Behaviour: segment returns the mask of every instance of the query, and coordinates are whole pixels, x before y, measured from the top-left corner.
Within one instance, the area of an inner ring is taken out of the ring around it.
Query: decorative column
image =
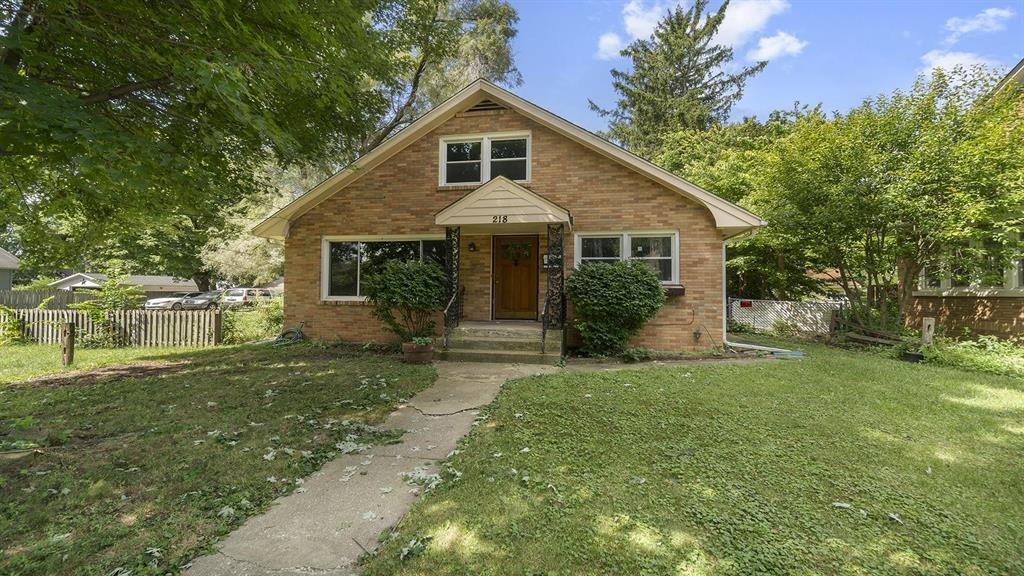
[[[564,224],[551,224],[547,226],[548,238],[547,297],[549,303],[548,307],[551,327],[562,327],[565,317],[564,276],[565,272],[564,257]]]
[[[460,247],[460,227],[446,227],[446,271],[448,286],[446,304],[456,295],[459,289]],[[452,326],[457,325],[460,305],[453,306],[445,320],[446,326]]]

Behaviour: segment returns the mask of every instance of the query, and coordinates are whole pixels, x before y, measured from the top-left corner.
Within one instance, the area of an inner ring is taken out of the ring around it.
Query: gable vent
[[[468,109],[467,112],[477,112],[488,111],[505,110],[506,107],[490,100],[485,99]]]

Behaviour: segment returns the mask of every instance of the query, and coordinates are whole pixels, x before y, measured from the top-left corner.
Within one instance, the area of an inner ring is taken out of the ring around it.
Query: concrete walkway
[[[408,476],[424,478],[437,473],[439,464],[456,446],[459,439],[470,431],[480,408],[493,400],[506,380],[530,375],[557,372],[558,368],[548,366],[438,362],[438,378],[435,384],[389,415],[382,428],[407,430],[398,444],[374,447],[362,453],[342,456],[324,465],[322,469],[305,480],[303,491],[279,499],[264,515],[251,518],[221,542],[218,553],[198,558],[187,571],[188,576],[221,576],[346,575],[353,574],[358,556],[376,547],[379,533],[399,521],[419,495],[419,489],[407,480]]]

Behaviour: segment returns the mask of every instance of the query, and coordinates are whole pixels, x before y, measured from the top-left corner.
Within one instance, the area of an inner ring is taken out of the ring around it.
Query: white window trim
[[[320,291],[321,301],[335,301],[364,302],[368,299],[364,296],[333,296],[329,294],[330,272],[330,253],[329,246],[331,242],[374,242],[397,241],[429,241],[444,240],[446,236],[435,234],[419,234],[415,235],[388,235],[334,236],[323,236],[321,240],[321,262]],[[360,279],[357,272],[357,286]]]
[[[1004,281],[1002,286],[984,286],[973,281],[969,286],[952,286],[952,275],[948,271],[939,278],[939,287],[926,287],[927,269],[922,269],[919,275],[917,290],[913,291],[914,296],[966,296],[993,297],[1004,296],[1017,297],[1024,296],[1024,284],[1019,283],[1018,266],[1018,260],[1011,260],[1004,270]],[[978,245],[975,241],[971,245]]]
[[[633,230],[629,231],[614,231],[574,233],[574,266],[578,267],[582,260],[582,238],[607,237],[620,237],[620,260],[631,259],[630,238],[635,237],[656,237],[671,236],[673,249],[672,258],[672,279],[661,283],[667,286],[680,286],[680,247],[678,230]]]
[[[438,183],[439,187],[480,185],[491,180],[490,171],[490,165],[491,141],[496,140],[521,139],[526,138],[526,180],[515,180],[520,183],[530,183],[532,176],[532,135],[530,131],[514,131],[510,132],[480,133],[476,134],[446,135],[439,139],[439,178]],[[451,143],[481,141],[481,180],[477,182],[459,182],[447,183],[446,178],[446,144]]]

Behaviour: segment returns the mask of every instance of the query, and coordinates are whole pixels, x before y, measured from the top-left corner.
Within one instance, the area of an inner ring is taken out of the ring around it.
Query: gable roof
[[[358,178],[361,174],[378,166],[392,156],[470,106],[486,101],[509,108],[586,147],[708,208],[725,239],[752,230],[765,224],[759,217],[561,118],[483,79],[474,82],[348,166],[322,182],[305,194],[294,200],[254,227],[252,231],[257,236],[274,239],[283,239],[287,236],[290,222],[304,214]]]
[[[1015,83],[1023,87],[1024,87],[1024,58],[1009,71],[1005,77],[1000,80],[993,91],[993,92],[997,92],[1011,83]]]
[[[175,278],[171,276],[151,275],[129,275],[126,280],[126,285],[134,285],[139,286],[147,292],[199,291],[194,280]],[[87,288],[99,288],[107,280],[107,275],[102,273],[75,273],[51,283],[48,286],[58,289]]]
[[[19,268],[19,259],[11,253],[0,247],[0,269],[4,269],[15,270]]]
[[[543,197],[503,176],[497,176],[435,214],[435,225],[456,226],[492,223],[493,214],[500,213],[506,216],[508,224],[552,224],[562,222],[571,224],[571,218],[568,211]]]

